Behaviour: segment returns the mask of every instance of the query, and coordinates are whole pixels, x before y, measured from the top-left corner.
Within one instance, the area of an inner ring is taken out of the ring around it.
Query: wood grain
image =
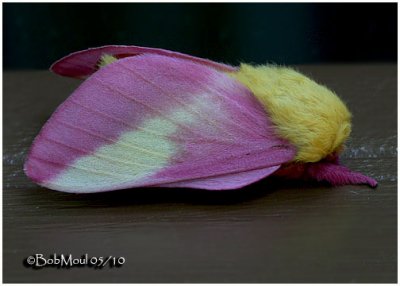
[[[216,192],[182,189],[136,189],[89,195],[65,194],[41,188],[28,180],[23,173],[22,166],[27,151],[34,137],[57,106],[79,85],[79,81],[59,77],[46,71],[8,71],[4,72],[3,189],[3,273],[5,282],[257,282],[397,282],[397,138],[396,103],[397,77],[395,64],[361,64],[351,65],[300,66],[297,68],[335,90],[349,106],[353,114],[353,133],[342,159],[345,165],[374,177],[380,182],[376,190],[363,186],[332,187],[323,185],[267,179],[237,191]],[[52,254],[72,254],[77,257],[88,252],[89,256],[124,256],[127,262],[120,268],[106,268],[99,270],[87,267],[67,269],[47,268],[36,270],[24,266],[23,259],[35,253]]]

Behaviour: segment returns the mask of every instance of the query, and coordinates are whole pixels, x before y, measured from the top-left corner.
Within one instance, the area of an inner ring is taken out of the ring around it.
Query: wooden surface
[[[332,187],[321,185],[279,181],[267,179],[239,191],[213,192],[183,189],[136,189],[99,194],[79,195],[60,193],[42,188],[29,181],[22,172],[22,165],[27,151],[34,137],[57,106],[79,85],[79,81],[60,77],[45,71],[9,71],[4,73],[3,188],[3,271],[4,282],[397,282],[397,146],[396,93],[397,77],[395,64],[301,66],[298,68],[336,91],[349,106],[354,116],[352,137],[342,158],[344,164],[379,180],[378,189],[359,186]],[[24,266],[23,259],[35,253],[42,253],[47,257],[53,253],[96,256],[124,256],[127,262],[121,267],[97,270],[88,267],[67,269],[47,268],[36,270]]]

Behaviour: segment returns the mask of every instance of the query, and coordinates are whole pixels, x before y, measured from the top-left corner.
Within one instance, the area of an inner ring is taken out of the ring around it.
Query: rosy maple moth
[[[59,106],[35,139],[24,166],[25,173],[35,182],[50,189],[68,192],[85,193],[107,191],[137,187],[184,187],[214,190],[237,189],[271,175],[299,179],[326,181],[334,185],[353,184],[368,184],[374,188],[378,183],[373,179],[352,171],[339,164],[338,156],[351,130],[351,115],[346,106],[334,92],[292,69],[273,65],[254,66],[245,64],[236,67],[167,50],[132,46],[103,46],[73,53],[52,64],[51,70],[57,74],[85,80],[66,101]]]

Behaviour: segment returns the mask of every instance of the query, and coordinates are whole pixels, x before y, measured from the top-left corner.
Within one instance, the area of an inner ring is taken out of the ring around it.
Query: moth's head
[[[316,162],[332,154],[340,152],[351,131],[351,115],[346,106],[334,92],[292,69],[278,66],[254,66],[242,64],[238,71],[230,74],[250,89],[262,104],[276,126],[278,134],[288,140],[297,147],[296,161],[305,162]]]

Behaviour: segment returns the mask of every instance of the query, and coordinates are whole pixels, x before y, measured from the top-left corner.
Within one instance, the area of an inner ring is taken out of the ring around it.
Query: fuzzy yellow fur
[[[105,67],[107,65],[117,60],[117,58],[111,55],[107,54],[103,54],[100,59],[98,64],[99,68]]]
[[[325,87],[316,83],[307,77],[289,68],[274,66],[253,66],[241,63],[240,69],[236,72],[230,74],[250,89],[263,105],[275,125],[280,136],[284,137],[297,147],[297,155],[294,161],[305,162],[315,162],[320,160],[335,151],[339,151],[351,132],[351,115],[347,108],[337,95]]]

